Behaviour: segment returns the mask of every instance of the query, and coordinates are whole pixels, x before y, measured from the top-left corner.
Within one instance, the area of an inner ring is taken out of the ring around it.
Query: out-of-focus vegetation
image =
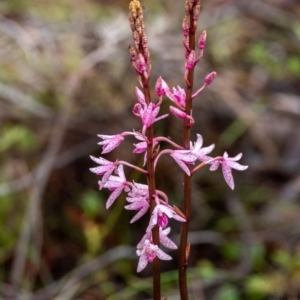
[[[109,211],[105,210],[106,192],[98,192],[97,179],[88,169],[94,166],[87,155],[101,156],[96,134],[113,134],[139,127],[139,123],[130,112],[135,101],[134,88],[137,82],[129,61],[128,46],[132,42],[127,17],[128,1],[74,0],[1,0],[0,5],[0,120],[1,124],[0,161],[1,166],[0,201],[0,299],[151,299],[151,266],[141,274],[136,274],[137,259],[134,248],[146,228],[146,219],[129,226],[132,213],[124,210],[124,199],[120,197]],[[208,35],[204,58],[197,69],[195,82],[200,86],[205,75],[214,69],[218,74],[217,79],[194,102],[195,133],[202,133],[206,145],[216,143],[215,156],[226,151],[232,156],[244,152],[242,163],[250,166],[244,173],[235,172],[236,189],[232,193],[224,182],[221,173],[204,170],[194,175],[192,229],[190,240],[192,244],[189,266],[190,299],[197,299],[204,289],[206,300],[271,299],[298,299],[300,295],[300,113],[300,3],[296,0],[210,0],[204,0],[198,30],[206,29]],[[184,0],[145,1],[145,22],[153,65],[152,84],[160,74],[171,86],[184,85],[183,74],[184,54],[181,33]],[[158,188],[166,192],[177,206],[181,207],[182,175],[178,167],[167,157],[158,164]],[[163,293],[169,300],[178,298],[176,265],[176,251],[172,251],[173,261],[162,263],[162,279]],[[132,154],[132,141],[128,140],[105,158],[110,160],[121,159],[141,164],[142,159]],[[157,124],[156,130],[180,142],[181,123],[172,117]],[[174,240],[178,241],[179,227],[172,223]],[[139,182],[139,176],[126,170],[128,177]]]

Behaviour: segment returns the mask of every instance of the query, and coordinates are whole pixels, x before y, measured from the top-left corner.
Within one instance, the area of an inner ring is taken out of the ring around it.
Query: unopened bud
[[[184,36],[188,36],[189,34],[189,30],[190,26],[189,23],[188,16],[185,15],[183,19],[182,26],[183,34]]]
[[[133,39],[137,49],[139,48],[140,41],[140,37],[137,31],[135,29],[133,32]]]
[[[145,72],[146,72],[147,68],[146,67],[146,63],[144,57],[141,53],[139,53],[136,60],[136,68],[139,73],[142,74]]]
[[[143,20],[143,10],[141,6],[138,10],[137,14],[139,19],[142,20]]]
[[[193,68],[195,64],[195,51],[193,50],[192,49],[188,56],[187,61],[185,65],[186,70],[190,70],[193,69]]]
[[[138,17],[135,21],[135,28],[139,35],[141,36],[143,31],[142,28],[142,23],[140,19]]]
[[[151,65],[150,54],[149,50],[147,49],[149,48],[144,48],[144,54],[145,60],[147,65]]]
[[[199,18],[200,12],[200,4],[198,4],[194,6],[193,11],[193,18],[196,22]]]
[[[208,85],[212,83],[215,78],[217,74],[216,72],[212,72],[206,76],[204,81],[206,85]]]
[[[142,39],[141,37],[142,46],[143,48],[147,48],[148,47],[147,42],[147,37],[144,31],[143,30]]]
[[[185,3],[185,15],[188,17],[190,15],[190,11],[191,11],[190,5],[188,0],[186,0]]]
[[[187,115],[184,111],[180,110],[179,109],[172,106],[170,106],[169,109],[172,114],[177,117],[182,119],[186,119]]]
[[[141,5],[139,1],[137,0],[132,0],[129,5],[129,10],[135,20],[137,17],[137,12],[140,8],[141,10]]]
[[[130,25],[132,31],[136,30],[135,29],[134,21],[133,17],[131,13],[129,13],[129,19],[128,17]]]
[[[189,126],[192,126],[195,122],[193,118],[192,116],[191,118],[191,116],[187,114],[183,111],[177,108],[170,106],[169,109],[172,114],[177,117],[186,120],[184,119],[188,119],[189,121]]]
[[[160,97],[160,96],[167,95],[169,92],[170,91],[168,86],[166,82],[163,80],[161,76],[159,76],[157,80],[155,85],[155,89],[156,95]]]
[[[143,93],[140,89],[136,87],[135,89],[135,93],[139,102],[142,104],[145,104],[145,97]]]
[[[141,104],[140,103],[136,103],[133,108],[132,111],[134,115],[139,116],[140,116],[141,106]]]
[[[131,61],[135,62],[137,59],[137,53],[135,49],[132,45],[129,45],[129,52],[131,57]]]
[[[198,47],[201,51],[202,50],[205,48],[206,40],[206,30],[205,30],[201,33],[198,43]]]

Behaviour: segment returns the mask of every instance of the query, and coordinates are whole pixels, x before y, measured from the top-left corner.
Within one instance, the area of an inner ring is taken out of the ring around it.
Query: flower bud
[[[188,17],[185,15],[183,19],[182,26],[183,34],[184,36],[188,36],[190,27]]]
[[[201,33],[198,43],[198,47],[201,51],[202,50],[205,48],[206,40],[206,30],[205,30]]]
[[[141,53],[139,53],[136,60],[136,68],[139,73],[142,74],[145,72],[146,72],[147,68],[146,67],[146,63],[144,57]]]
[[[140,103],[136,103],[133,108],[132,110],[133,114],[139,117],[140,115],[141,108],[141,104]]]
[[[135,93],[139,102],[142,104],[145,104],[145,97],[143,93],[140,89],[136,87],[135,89]]]
[[[129,45],[129,52],[131,57],[131,61],[134,62],[137,60],[137,53],[135,49],[132,45]]]
[[[141,19],[137,18],[135,21],[135,28],[139,35],[141,36],[143,31],[142,28],[142,23]]]
[[[159,76],[157,80],[155,85],[155,89],[156,95],[160,97],[164,95],[167,95],[169,92],[170,91],[168,86],[166,82],[163,80],[161,76]]]
[[[204,81],[206,85],[208,85],[212,83],[215,78],[217,74],[216,72],[212,72],[206,76]]]
[[[193,20],[197,21],[199,19],[200,11],[200,4],[196,4],[193,9]]]
[[[187,115],[184,111],[180,110],[179,109],[172,106],[170,106],[169,109],[172,114],[177,117],[182,119],[186,119]]]
[[[133,39],[137,49],[139,48],[140,41],[140,37],[137,31],[135,29],[133,32]]]
[[[193,68],[195,64],[195,52],[194,50],[190,50],[192,51],[190,52],[185,66],[186,70],[190,70],[193,69]]]
[[[174,102],[176,102],[184,108],[186,104],[186,94],[184,89],[183,89],[179,86],[178,85],[176,90],[176,88],[173,88],[172,98]]]

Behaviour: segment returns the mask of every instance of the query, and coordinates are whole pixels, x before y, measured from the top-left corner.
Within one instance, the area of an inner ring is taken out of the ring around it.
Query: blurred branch
[[[32,98],[15,88],[4,84],[0,82],[0,96],[3,98],[12,102],[18,106],[33,114],[38,117],[49,118],[54,116],[54,111],[50,108],[42,104],[37,102]]]
[[[32,49],[35,45],[34,41],[28,32],[22,28],[19,24],[5,17],[4,15],[0,14],[0,31],[14,39],[23,51],[28,61],[30,57],[30,53]]]
[[[115,39],[108,39],[109,42],[105,43],[104,47],[95,50],[83,58],[76,72],[71,76],[66,84],[66,88],[61,88],[65,91],[65,98],[64,105],[58,115],[56,125],[53,130],[49,145],[33,175],[33,186],[31,190],[29,204],[23,220],[22,232],[18,241],[10,279],[15,290],[18,290],[20,285],[25,266],[26,254],[30,241],[31,236],[37,242],[36,259],[33,268],[37,271],[39,264],[40,257],[39,257],[41,243],[40,241],[42,232],[35,228],[41,228],[42,224],[42,215],[40,209],[42,197],[49,177],[54,167],[57,154],[61,146],[67,126],[72,105],[74,98],[81,86],[82,80],[89,71],[99,62],[116,51],[117,47],[110,47],[124,37],[121,30],[117,30],[111,32],[115,32]],[[38,232],[38,236],[34,235]],[[117,19],[116,21],[121,21]]]
[[[96,138],[91,138],[85,142],[75,146],[72,148],[63,152],[63,153],[57,156],[53,164],[53,170],[61,168],[71,163],[75,160],[83,156],[88,154],[95,149],[99,147],[96,142]],[[19,178],[15,180],[8,182],[0,184],[0,196],[3,196],[11,194],[20,192],[25,190],[31,186],[33,182],[34,177],[34,184],[38,184],[41,179],[37,174],[37,168],[30,173],[26,174]]]
[[[32,297],[31,300],[42,300],[51,298],[58,293],[63,294],[74,287],[78,283],[86,277],[87,277],[101,269],[107,266],[113,262],[123,258],[132,259],[136,259],[135,248],[126,246],[119,246],[109,250],[100,256],[80,266],[73,271],[57,281],[36,292]],[[66,297],[64,300],[68,300]]]
[[[218,98],[224,100],[222,101],[233,110],[238,117],[247,127],[253,139],[256,143],[257,147],[261,149],[265,155],[265,156],[268,161],[277,160],[278,156],[277,148],[273,141],[269,137],[267,133],[263,127],[258,125],[256,121],[261,117],[253,110],[250,105],[246,104],[242,99],[238,92],[232,87],[232,83],[229,79],[224,76],[222,78],[220,74],[219,80],[215,81],[211,88],[214,92],[218,94]]]

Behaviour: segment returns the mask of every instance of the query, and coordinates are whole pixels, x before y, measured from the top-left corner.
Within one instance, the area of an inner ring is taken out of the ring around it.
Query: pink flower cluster
[[[103,146],[102,154],[106,154],[119,146],[126,136],[132,135],[138,142],[133,144],[134,147],[133,152],[138,154],[145,153],[144,162],[146,162],[147,138],[145,134],[147,127],[169,115],[158,116],[159,111],[163,96],[168,97],[178,108],[170,106],[170,112],[177,117],[183,119],[189,119],[191,126],[194,122],[192,117],[186,115],[184,111],[185,101],[185,92],[181,87],[174,88],[172,93],[165,81],[159,76],[155,88],[156,94],[159,98],[157,104],[154,103],[146,104],[144,95],[140,89],[136,88],[136,94],[138,102],[133,109],[133,113],[141,119],[142,127],[142,131],[125,132],[111,136],[107,135],[98,135],[102,140],[99,144]],[[104,188],[108,189],[111,193],[106,203],[107,210],[120,195],[124,191],[127,195],[125,209],[136,211],[136,213],[130,221],[131,224],[144,216],[149,209],[150,205],[149,189],[147,185],[127,181],[124,171],[123,166],[128,166],[143,172],[143,170],[126,162],[120,161],[111,162],[101,157],[97,158],[92,156],[90,158],[100,166],[89,169],[98,175],[102,176],[99,185],[100,190]],[[198,168],[190,169],[189,165],[194,165],[198,162],[210,165],[210,170],[215,171],[221,165],[225,181],[231,189],[234,189],[234,182],[232,174],[232,168],[241,171],[248,168],[236,162],[241,158],[242,153],[231,159],[225,151],[224,156],[218,156],[214,158],[208,155],[213,151],[214,145],[203,147],[203,140],[201,135],[197,133],[197,138],[195,142],[190,142],[190,149],[185,149],[168,138],[161,136],[155,137],[153,141],[154,148],[161,142],[166,142],[170,144],[171,148],[162,150],[157,154],[154,165],[156,167],[158,161],[164,153],[170,155],[178,165],[189,176]],[[185,218],[177,213],[177,211],[169,204],[169,200],[166,194],[157,189],[154,196],[156,205],[152,213],[144,236],[137,246],[137,254],[139,257],[138,272],[142,271],[146,266],[148,262],[152,262],[155,257],[165,260],[169,260],[172,258],[152,242],[152,238],[151,229],[157,224],[160,229],[160,243],[164,246],[171,249],[176,249],[177,247],[167,236],[170,231],[170,227],[167,227],[170,219],[174,219],[180,222],[186,222]],[[145,169],[143,173],[148,174]]]
[[[221,166],[224,178],[230,188],[234,190],[234,182],[232,174],[232,169],[243,171],[249,166],[244,166],[236,162],[242,157],[241,153],[231,159],[225,151],[224,156],[211,157],[210,153],[214,150],[214,145],[203,147],[203,140],[201,135],[197,133],[196,142],[191,142],[188,149],[175,143],[167,137],[161,136],[155,137],[149,141],[147,135],[149,127],[158,121],[169,116],[168,114],[159,116],[160,106],[167,97],[173,105],[169,107],[169,112],[177,118],[185,120],[188,127],[192,127],[195,121],[191,114],[186,111],[187,96],[185,90],[179,86],[170,89],[167,83],[160,77],[156,80],[155,91],[158,100],[151,103],[148,85],[151,69],[150,54],[147,45],[147,40],[144,30],[142,8],[138,0],[132,0],[129,7],[130,11],[129,19],[135,45],[128,47],[132,63],[143,91],[136,87],[135,92],[138,102],[134,105],[132,113],[141,120],[141,129],[137,131],[127,131],[114,135],[99,135],[102,148],[102,154],[108,153],[120,146],[125,137],[130,136],[137,140],[133,145],[133,153],[144,154],[144,166],[147,162],[155,171],[158,162],[164,154],[169,155],[186,174],[190,176],[205,165],[209,165],[212,172],[216,170]],[[173,219],[180,222],[186,222],[186,218],[176,207],[171,205],[167,196],[163,191],[151,189],[146,185],[127,180],[124,171],[124,166],[133,168],[145,175],[149,175],[147,170],[120,160],[113,162],[107,160],[102,157],[96,158],[91,155],[91,159],[99,165],[89,170],[100,176],[99,189],[108,189],[111,193],[106,203],[107,210],[123,192],[127,195],[125,209],[136,212],[129,223],[135,222],[145,215],[152,206],[149,222],[144,235],[138,244],[136,252],[139,258],[137,272],[141,271],[157,257],[162,260],[170,260],[171,256],[166,253],[153,242],[152,231],[156,241],[159,234],[159,244],[170,249],[177,249],[176,244],[167,236],[170,232],[169,219]],[[193,88],[188,79],[190,72],[202,58],[206,42],[206,31],[202,32],[199,38],[197,53],[189,47],[190,15],[192,14],[195,30],[200,11],[200,1],[192,0],[186,2],[186,13],[182,24],[185,52],[185,81],[188,88]],[[188,100],[193,99],[212,83],[216,76],[216,72],[212,72],[205,77],[201,87],[196,90]],[[170,147],[160,151],[159,143],[166,143]],[[151,147],[153,147],[153,161],[148,160],[147,153],[151,153]]]

